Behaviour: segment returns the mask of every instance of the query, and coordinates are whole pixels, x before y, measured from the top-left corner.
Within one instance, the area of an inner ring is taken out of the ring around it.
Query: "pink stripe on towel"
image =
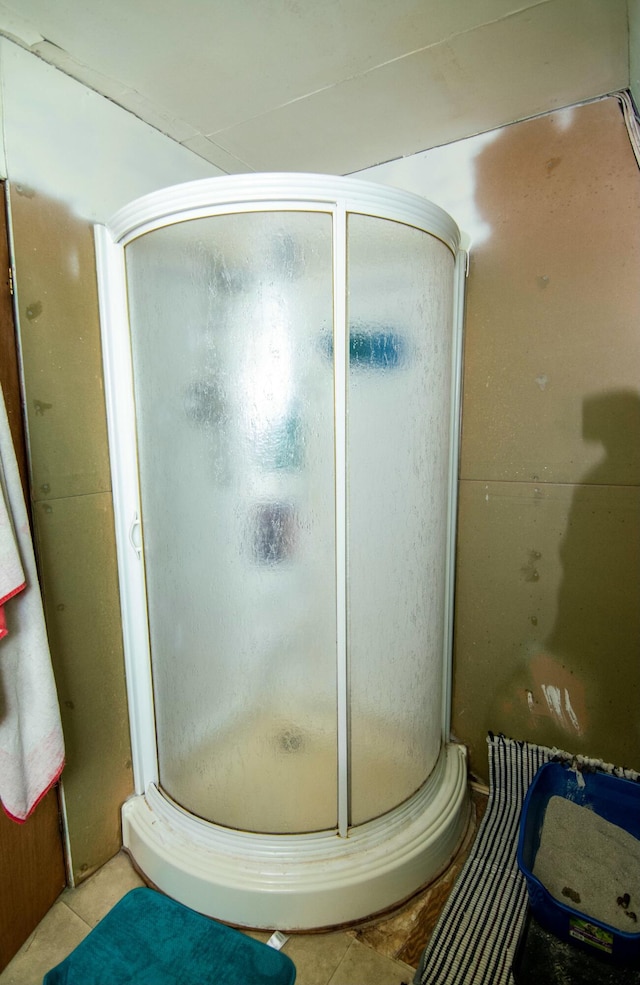
[[[5,596],[0,601],[0,639],[7,635],[8,631],[4,610],[4,605],[12,598],[26,587],[26,582],[21,583],[23,584],[17,586],[14,590]],[[0,555],[0,564],[1,562],[1,553]]]

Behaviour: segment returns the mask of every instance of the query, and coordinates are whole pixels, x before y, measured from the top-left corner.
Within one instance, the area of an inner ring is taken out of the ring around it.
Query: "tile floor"
[[[385,917],[359,927],[326,933],[290,935],[283,949],[295,963],[297,971],[296,985],[398,985],[411,983],[420,955],[471,846],[487,798],[472,797],[475,802],[474,819],[450,869],[438,880],[407,904]],[[125,852],[121,852],[78,888],[66,888],[17,954],[0,975],[0,985],[41,985],[44,974],[67,956],[127,891],[143,884]],[[270,934],[254,933],[256,938],[266,941]]]
[[[15,957],[0,975],[0,985],[41,985],[44,974],[71,951],[128,890],[143,884],[131,864],[126,854],[122,852],[109,862],[92,877],[75,889],[65,889],[59,898]],[[290,936],[283,950],[291,957],[297,968],[296,985],[398,985],[411,982],[415,970],[409,965],[376,952],[372,947],[355,939],[353,931]],[[255,934],[259,939],[266,940],[269,934]]]

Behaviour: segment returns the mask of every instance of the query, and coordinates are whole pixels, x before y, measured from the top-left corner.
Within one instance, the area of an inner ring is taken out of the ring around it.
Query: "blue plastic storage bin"
[[[518,865],[526,879],[531,912],[540,924],[559,938],[591,951],[618,963],[634,963],[640,961],[640,912],[638,916],[638,932],[625,932],[594,919],[556,899],[532,873],[539,847],[546,808],[551,797],[560,796],[591,809],[607,821],[627,831],[636,839],[640,839],[640,783],[602,772],[577,772],[565,764],[552,762],[541,767],[536,774],[525,797],[521,815],[517,856]]]

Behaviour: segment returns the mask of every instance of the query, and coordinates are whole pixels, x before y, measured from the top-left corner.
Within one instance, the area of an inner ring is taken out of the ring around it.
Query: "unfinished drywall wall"
[[[640,722],[636,712],[640,689],[640,605],[640,348],[637,331],[640,308],[640,176],[617,100],[612,98],[507,128],[476,157],[476,201],[492,232],[475,251],[469,280],[455,641],[454,732],[472,745],[474,764],[483,769],[482,741],[488,729],[635,767],[640,766]]]
[[[450,209],[463,228],[468,215],[472,241],[467,297],[454,652],[453,732],[470,747],[472,768],[486,778],[486,732],[490,730],[638,768],[640,764],[640,664],[637,657],[640,638],[640,348],[637,330],[640,312],[640,176],[617,99],[612,97],[509,126],[478,139],[369,172],[367,176],[410,186]],[[463,196],[456,192],[456,166],[470,178]]]

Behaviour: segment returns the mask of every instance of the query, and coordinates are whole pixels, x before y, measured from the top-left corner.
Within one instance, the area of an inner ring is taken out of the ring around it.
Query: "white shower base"
[[[405,900],[445,870],[468,826],[470,809],[467,786],[466,750],[461,745],[445,745],[428,780],[414,796],[382,817],[350,829],[348,838],[339,838],[335,831],[289,835],[261,835],[224,828],[193,816],[168,799],[153,783],[143,795],[135,796],[123,805],[123,843],[142,872],[160,890],[196,910],[237,926],[291,931],[330,927],[361,920]]]

